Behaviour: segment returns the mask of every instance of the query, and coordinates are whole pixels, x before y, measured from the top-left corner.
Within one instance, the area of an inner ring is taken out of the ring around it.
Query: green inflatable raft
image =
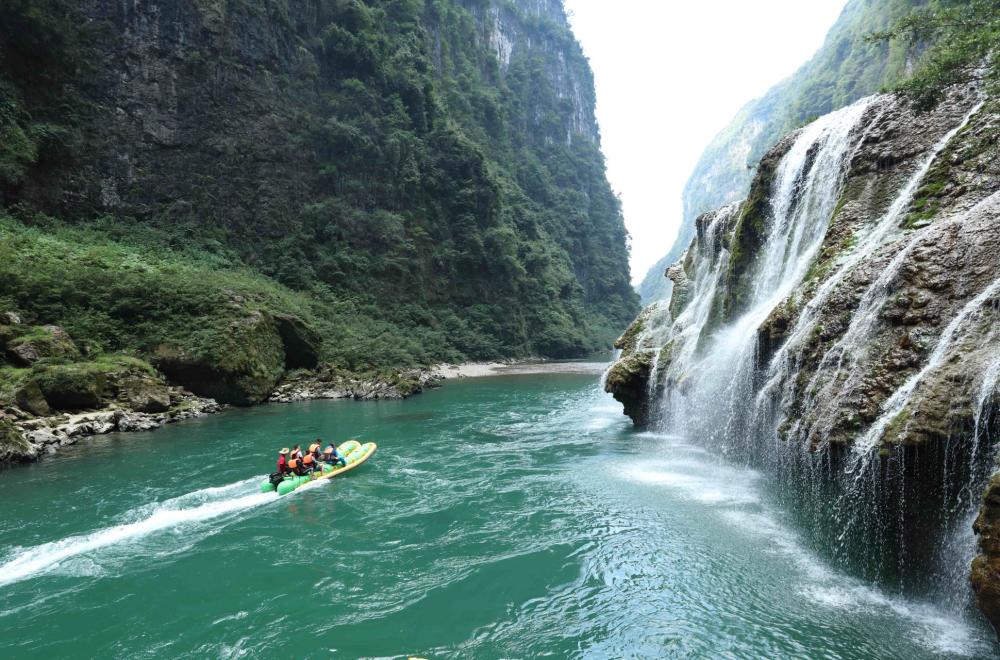
[[[276,488],[269,479],[264,480],[260,487],[261,492],[268,492],[276,490],[279,496],[285,495],[310,482],[319,480],[328,479],[341,475],[359,466],[369,459],[376,451],[377,445],[372,442],[362,444],[355,440],[350,440],[338,446],[338,453],[345,459],[345,466],[323,464],[322,473],[316,472],[308,476],[290,476],[281,481]]]

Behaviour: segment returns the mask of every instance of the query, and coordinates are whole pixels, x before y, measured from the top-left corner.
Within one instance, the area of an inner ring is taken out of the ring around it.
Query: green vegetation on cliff
[[[911,98],[919,108],[926,110],[936,106],[949,90],[977,78],[984,78],[990,95],[995,97],[1000,83],[1000,52],[996,49],[1000,41],[1000,0],[936,0],[927,7],[914,12],[895,23],[890,29],[875,33],[869,37],[873,43],[893,42],[911,45],[928,44],[927,50],[913,74],[899,85],[898,89]]]
[[[289,366],[288,318],[320,340],[319,359],[352,370],[535,354],[564,358],[607,347],[638,309],[628,276],[626,236],[618,201],[606,180],[596,123],[591,72],[558,4],[473,0],[242,0],[227,3],[181,0],[154,12],[107,3],[11,0],[0,9],[0,237],[0,310],[15,310],[30,324],[59,324],[92,352],[128,351],[172,365],[169,356],[216,361],[256,314],[268,331],[247,377],[271,383],[274,371]]]

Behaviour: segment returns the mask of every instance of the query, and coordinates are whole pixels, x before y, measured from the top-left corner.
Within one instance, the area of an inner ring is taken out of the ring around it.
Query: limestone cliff
[[[559,0],[394,2],[375,0],[135,0],[17,0],[0,7],[0,309],[16,312],[32,325],[59,325],[100,352],[131,351],[158,362],[166,373],[189,387],[238,403],[261,401],[286,368],[315,367],[319,360],[356,372],[525,355],[569,357],[607,348],[639,307],[629,282],[626,234],[619,202],[607,182],[597,123],[592,74]]]
[[[983,492],[994,466],[997,437],[995,421],[1000,350],[1000,162],[996,144],[1000,121],[996,104],[973,86],[957,93],[933,112],[918,115],[902,99],[887,95],[863,100],[783,138],[761,161],[747,200],[699,218],[695,237],[682,259],[669,270],[675,287],[670,305],[647,310],[639,321],[646,328],[658,314],[671,328],[655,337],[641,333],[623,346],[622,358],[612,369],[606,384],[638,426],[648,424],[712,439],[726,452],[780,472],[790,481],[826,481],[839,495],[840,548],[868,543],[872,537],[895,535],[894,548],[831,551],[839,559],[851,554],[874,578],[907,581],[906,574],[890,576],[890,563],[933,572],[935,545],[970,514],[967,491]],[[1000,514],[994,485],[985,497],[976,527],[982,552],[971,578],[983,610],[998,625],[1000,582],[994,519]],[[800,498],[794,506],[814,512],[816,520],[832,515],[818,502]],[[821,544],[830,530],[817,522],[812,532]],[[815,473],[816,461],[829,461],[830,471]]]

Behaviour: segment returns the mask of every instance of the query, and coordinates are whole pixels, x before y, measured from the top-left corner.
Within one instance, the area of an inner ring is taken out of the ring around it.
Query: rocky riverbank
[[[89,437],[117,432],[149,431],[171,423],[220,412],[230,406],[207,397],[198,396],[181,386],[167,385],[164,377],[153,371],[140,387],[127,390],[91,409],[83,410],[53,410],[42,395],[32,401],[21,396],[24,408],[15,403],[0,407],[0,465],[28,462],[54,454],[64,447],[86,441]],[[429,368],[410,368],[388,373],[361,375],[343,371],[327,365],[313,370],[299,370],[288,373],[261,403],[286,403],[311,400],[400,400],[442,385],[446,380],[500,375],[522,374],[553,371],[598,373],[605,367],[604,363],[564,363],[507,360],[487,363],[442,364]],[[56,333],[71,341],[61,328]]]
[[[149,431],[171,423],[220,412],[229,407],[210,398],[198,396],[180,386],[165,386],[163,406],[152,411],[148,408],[130,407],[127,402],[116,400],[103,407],[88,410],[64,411],[54,414],[36,415],[13,404],[0,408],[0,466],[34,461],[94,436],[117,432]],[[439,385],[445,378],[433,369],[410,369],[387,375],[365,377],[337,372],[331,369],[321,369],[314,372],[297,372],[290,375],[277,386],[264,403],[280,403],[325,399],[376,400],[402,399]]]

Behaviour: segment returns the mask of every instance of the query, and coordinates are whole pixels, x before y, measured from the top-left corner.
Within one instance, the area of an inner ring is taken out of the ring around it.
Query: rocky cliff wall
[[[653,424],[679,433],[695,426],[700,437],[713,438],[737,456],[749,451],[748,461],[798,475],[797,479],[830,481],[839,494],[841,536],[862,545],[874,538],[895,536],[899,554],[888,560],[871,555],[872,563],[908,565],[912,571],[932,570],[931,546],[968,525],[969,492],[983,493],[996,459],[997,375],[1000,359],[1000,159],[994,140],[1000,128],[997,104],[970,87],[930,113],[917,114],[895,96],[876,97],[857,105],[841,163],[825,174],[817,171],[828,144],[819,138],[803,156],[801,175],[785,178],[796,149],[805,150],[808,127],[782,140],[762,161],[746,202],[699,218],[695,238],[682,259],[669,270],[675,289],[669,306],[646,309],[620,343],[623,353],[606,382],[637,425]],[[994,525],[998,511],[994,486],[987,492],[976,528],[982,553],[971,576],[981,606],[996,625],[1000,579]],[[765,283],[774,255],[791,254],[796,234],[811,227],[823,230],[813,249],[803,249],[801,268],[785,255],[787,278],[768,298]],[[794,217],[810,218],[810,204],[819,209],[815,189],[825,185],[836,195],[831,212],[809,227],[783,223]],[[830,472],[809,471],[821,455],[831,462]],[[647,332],[658,316],[670,329]],[[832,515],[817,503],[810,505],[817,518]],[[729,370],[726,383],[713,370]]]

